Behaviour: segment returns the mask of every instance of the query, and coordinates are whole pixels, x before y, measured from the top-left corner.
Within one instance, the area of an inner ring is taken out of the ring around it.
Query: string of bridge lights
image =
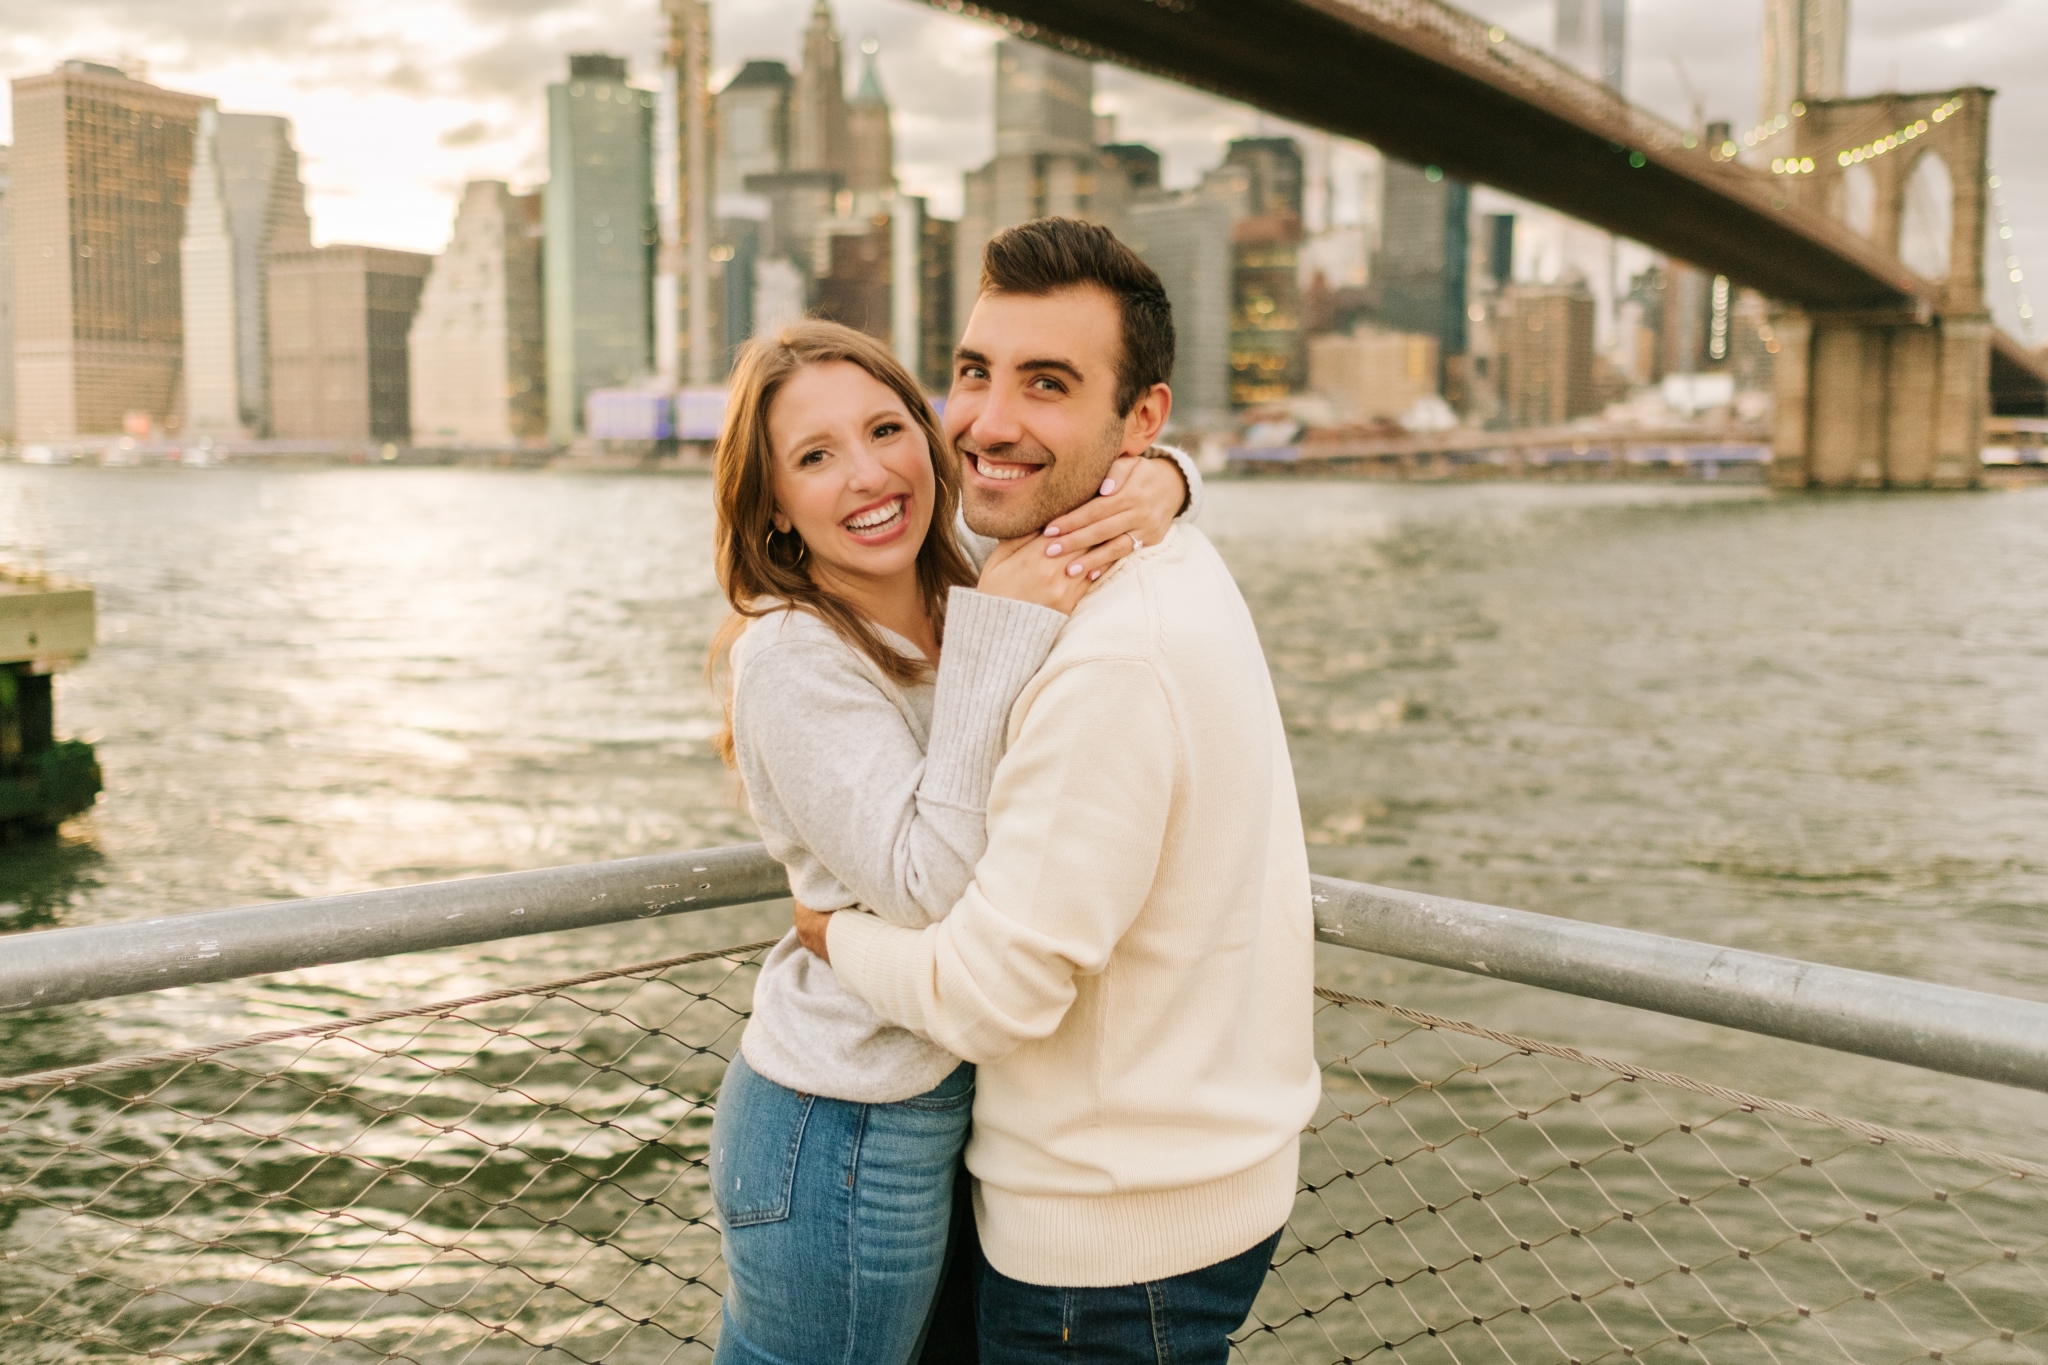
[[[1932,124],[1941,123],[1961,109],[1963,102],[1960,96],[1952,98],[1932,111],[1927,118],[1917,120],[1884,137],[1858,147],[1839,152],[1835,158],[1839,166],[1845,168],[1869,159],[1884,155],[1929,132]]]
[[[1856,147],[1838,151],[1833,159],[1839,169],[1843,169],[1886,154],[1908,144],[1931,131],[1932,125],[1941,123],[1961,110],[1963,103],[1961,97],[1953,97],[1927,115],[1906,124],[1892,132]],[[1819,163],[1811,156],[1773,158],[1770,168],[1774,175],[1812,174],[1825,165],[1827,159],[1824,153]],[[1744,136],[1745,143],[1751,146],[1788,126],[1787,116],[1782,114],[1775,119],[1759,125]],[[1804,103],[1795,103],[1790,112],[1795,117],[1805,114]]]
[[[1752,147],[1790,126],[1790,119],[1805,116],[1806,107],[1803,101],[1794,101],[1786,111],[1760,123],[1742,135],[1743,146]]]
[[[2012,285],[2022,326],[2027,342],[2031,344],[2035,337],[2032,309],[2024,287],[2024,275],[2017,257],[2008,245],[2004,261],[2009,281]],[[2002,180],[1992,171],[1988,179],[1998,240],[2003,244],[2009,243],[2013,235],[2005,209],[2002,193]]]

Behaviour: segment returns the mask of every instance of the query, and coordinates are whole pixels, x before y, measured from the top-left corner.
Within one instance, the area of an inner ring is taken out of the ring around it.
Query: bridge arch
[[[1878,189],[1874,175],[1869,166],[1854,164],[1844,170],[1835,188],[1833,208],[1835,215],[1853,231],[1866,238],[1873,237],[1875,230]]]
[[[1919,275],[1931,281],[1947,279],[1951,272],[1955,209],[1955,187],[1945,159],[1937,148],[1930,147],[1917,155],[1901,186],[1899,255],[1902,261]]]
[[[1894,257],[1935,288],[1928,297],[1935,314],[1985,315],[1983,228],[1989,206],[1984,167],[1989,90],[1966,89],[1923,93],[1891,92],[1865,97],[1809,101],[1791,128],[1796,156],[1784,164],[1813,167],[1781,177],[1792,201],[1827,210],[1830,216],[1862,233],[1873,247]],[[1869,194],[1868,228],[1861,223],[1864,194]]]

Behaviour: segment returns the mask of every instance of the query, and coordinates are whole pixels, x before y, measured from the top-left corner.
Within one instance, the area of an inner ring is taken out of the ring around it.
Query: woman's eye
[[[821,450],[810,450],[799,457],[798,464],[800,468],[810,466],[820,462],[825,458],[825,452]]]
[[[892,422],[885,422],[877,426],[872,434],[872,439],[881,440],[894,435],[902,430],[901,424]]]

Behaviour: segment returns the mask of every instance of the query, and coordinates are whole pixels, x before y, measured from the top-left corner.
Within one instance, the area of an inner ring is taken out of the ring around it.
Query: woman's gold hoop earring
[[[772,562],[773,539],[778,532],[777,528],[771,523],[764,538],[764,547],[768,552]],[[792,562],[792,567],[796,564],[800,564],[804,559],[807,547],[803,541],[798,537],[798,554]]]

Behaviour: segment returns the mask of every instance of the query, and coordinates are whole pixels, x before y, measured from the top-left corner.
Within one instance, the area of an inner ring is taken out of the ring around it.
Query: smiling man
[[[1294,1198],[1299,1135],[1320,1093],[1311,1040],[1312,913],[1302,829],[1278,707],[1249,612],[1221,560],[1201,532],[1183,524],[1116,564],[1078,608],[1013,708],[989,806],[989,843],[966,895],[943,921],[917,932],[863,913],[799,914],[803,938],[875,1012],[979,1064],[969,1162],[987,1267],[979,1284],[982,1361],[1221,1362],[1257,1291]],[[1118,455],[1146,451],[1171,412],[1172,318],[1159,278],[1106,228],[1050,218],[999,233],[985,249],[982,290],[959,347],[945,427],[966,462],[965,514],[975,531],[1004,538],[1033,534],[1087,500]]]

